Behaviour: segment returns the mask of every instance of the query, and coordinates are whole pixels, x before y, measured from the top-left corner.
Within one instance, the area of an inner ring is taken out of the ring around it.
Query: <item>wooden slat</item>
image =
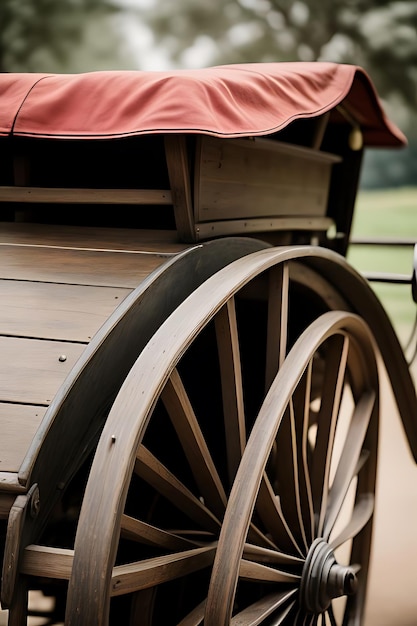
[[[136,288],[146,276],[164,262],[167,258],[156,254],[140,254],[130,253],[68,249],[25,246],[4,245],[0,247],[0,278],[41,281],[115,287]]]
[[[172,199],[170,190],[148,189],[102,189],[68,188],[38,187],[0,186],[0,201],[5,202],[56,203],[83,204],[121,204],[136,205],[140,204],[163,205],[172,205]]]
[[[173,254],[191,246],[179,242],[176,230],[144,230],[125,228],[87,227],[56,225],[18,222],[0,222],[0,243],[7,243],[56,246],[89,249],[121,250],[132,251],[152,252],[160,254]]]
[[[20,339],[9,337],[0,337],[0,401],[18,403],[37,404],[45,406],[49,405],[57,390],[85,348],[85,345],[54,341],[47,341],[31,339]],[[61,362],[60,358],[63,354],[67,358]]]
[[[0,280],[0,334],[11,336],[51,339],[66,341],[88,342],[124,298],[130,293],[132,289],[120,289],[112,288],[10,280]]]
[[[35,433],[46,411],[45,407],[17,404],[8,404],[0,403],[0,422],[1,426],[0,449],[0,472],[16,472],[18,471]],[[6,481],[0,481],[2,491]]]

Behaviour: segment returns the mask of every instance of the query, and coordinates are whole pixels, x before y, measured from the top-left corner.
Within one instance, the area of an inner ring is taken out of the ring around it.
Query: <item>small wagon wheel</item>
[[[309,326],[290,351],[271,386],[251,433],[230,496],[220,535],[207,602],[205,625],[270,623],[277,624],[359,624],[363,613],[365,585],[368,571],[375,488],[378,420],[378,380],[372,340],[368,328],[360,318],[347,313],[333,311],[323,315]],[[255,549],[248,537],[251,525],[259,520],[276,545],[272,550]],[[324,371],[316,372],[318,364],[324,364]],[[319,391],[313,384],[314,379],[320,383]],[[253,601],[246,602],[251,589]],[[337,563],[338,551],[343,561]]]
[[[66,625],[157,624],[269,624],[264,608],[271,593],[280,598],[276,605],[280,621],[288,610],[289,623],[316,623],[317,604],[308,579],[325,569],[336,563],[329,537],[344,502],[347,481],[337,470],[328,496],[326,482],[332,472],[330,458],[341,398],[342,378],[350,385],[352,405],[360,407],[358,419],[367,434],[361,437],[370,450],[369,458],[362,453],[362,444],[344,460],[351,477],[363,465],[358,484],[359,494],[368,493],[365,524],[359,499],[342,544],[365,527],[353,549],[354,563],[361,563],[355,613],[362,611],[373,504],[376,428],[363,427],[365,386],[369,383],[369,397],[375,398],[377,387],[372,346],[362,323],[343,313],[346,330],[336,324],[327,335],[314,330],[314,341],[306,346],[307,376],[295,361],[289,349],[307,327],[331,308],[347,308],[336,289],[312,270],[311,276],[299,271],[298,257],[321,254],[314,249],[294,248],[267,249],[239,259],[210,278],[177,308],[146,346],[127,377],[110,412],[94,457],[79,520],[67,600]],[[253,450],[271,396],[289,376],[288,392],[273,411],[275,432],[259,446],[260,471],[246,499],[239,479],[250,472],[245,449]],[[295,427],[293,415],[307,413],[307,388],[311,399],[310,421],[305,419],[302,434],[297,430],[291,450],[286,439]],[[341,577],[347,591],[353,590],[357,572],[354,568],[331,570],[338,585]],[[310,622],[293,616],[291,603],[303,596],[301,610],[313,615]],[[226,579],[224,609],[216,600],[222,579]],[[310,487],[307,475],[308,463],[316,463]],[[223,538],[232,535],[233,560]],[[282,485],[281,507],[273,492]],[[245,501],[234,507],[237,490]],[[330,609],[330,623],[336,624],[336,614]],[[325,426],[316,426],[323,413]],[[357,466],[350,467],[357,452]],[[366,347],[356,341],[359,334]]]

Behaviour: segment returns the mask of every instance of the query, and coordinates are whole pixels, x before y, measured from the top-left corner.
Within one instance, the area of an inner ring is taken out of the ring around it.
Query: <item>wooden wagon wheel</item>
[[[368,569],[374,504],[378,421],[378,392],[377,371],[370,332],[360,318],[346,313],[333,311],[323,315],[309,326],[288,354],[271,387],[252,430],[230,496],[220,535],[207,602],[204,625],[235,624],[359,624],[363,613],[365,588]],[[252,545],[249,538],[250,526],[255,523],[260,524],[275,543],[273,550],[263,550]],[[324,371],[316,374],[318,364],[324,364]],[[320,382],[320,390],[314,387],[314,378]],[[342,562],[338,563],[337,554],[341,551]]]
[[[307,376],[291,355],[291,364],[286,366],[287,351],[308,325],[330,308],[345,305],[334,288],[313,272],[305,280],[297,269],[297,258],[318,253],[312,248],[267,249],[238,260],[216,274],[187,298],[157,331],[132,368],[110,412],[95,455],[80,514],[67,600],[66,625],[140,624],[146,626],[164,624],[270,624],[264,616],[265,596],[276,593],[289,610],[289,623],[315,623],[291,615],[291,601],[302,596],[302,611],[317,613],[309,572],[327,581],[324,570],[334,563],[332,544],[327,543],[345,496],[346,482],[338,473],[327,496],[330,458],[341,397],[341,379],[350,384],[352,405],[360,407],[358,420],[368,432],[363,406],[367,383],[370,397],[375,398],[377,385],[368,337],[361,323],[343,313],[346,330],[335,329],[329,338],[314,331],[314,342],[307,345]],[[276,439],[270,437],[259,447],[260,470],[246,498],[239,479],[248,477],[247,445],[252,452],[268,406],[265,396],[270,386],[273,398],[282,378],[293,380],[294,394],[286,395],[273,412],[275,429],[282,425]],[[372,519],[376,441],[376,427],[369,430],[370,459],[348,447],[347,470],[353,480],[352,458],[358,453],[356,472],[363,465],[358,491],[370,494],[366,509],[367,520]],[[361,514],[360,498],[345,532],[355,534],[361,524],[367,527],[353,546],[354,562],[361,563],[361,583],[355,606],[362,607],[368,555],[370,525]],[[305,418],[302,435],[297,429],[291,450],[286,441],[299,411],[307,415],[307,389],[311,389],[311,422]],[[355,580],[356,570],[332,569],[332,577],[339,581]],[[233,535],[233,557],[224,549],[226,536]],[[234,505],[236,490],[243,496],[242,515]],[[222,579],[227,579],[221,605],[216,600]],[[318,419],[327,425],[318,427],[315,441],[311,437]],[[310,461],[314,466],[310,489],[307,473]],[[281,508],[273,490],[282,487]],[[365,348],[355,340],[359,333]],[[337,623],[330,609],[330,623]],[[317,460],[322,450],[326,461]],[[219,536],[222,548],[216,552]],[[242,619],[233,616],[243,611]]]

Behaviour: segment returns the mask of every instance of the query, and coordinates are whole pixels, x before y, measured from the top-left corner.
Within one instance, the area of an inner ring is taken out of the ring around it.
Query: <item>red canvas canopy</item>
[[[332,110],[333,122],[356,123],[361,127],[365,146],[399,146],[407,142],[400,130],[386,118],[371,80],[362,68],[351,65],[319,62],[259,63],[228,65],[202,69],[153,72],[135,71],[101,71],[78,74],[47,74],[7,73],[0,75],[0,135],[69,138],[112,138],[154,133],[195,133],[226,137],[269,135],[279,131],[296,119],[315,117]],[[335,110],[343,102],[343,109]]]

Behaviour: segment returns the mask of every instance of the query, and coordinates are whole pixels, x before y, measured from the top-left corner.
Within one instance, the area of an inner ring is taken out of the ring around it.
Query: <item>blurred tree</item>
[[[86,71],[92,69],[110,69],[122,63],[124,67],[136,65],[134,60],[129,61],[128,52],[123,47],[122,33],[117,31],[117,23],[114,19],[123,7],[111,0],[0,0],[0,71],[60,72],[65,71]]]
[[[300,60],[328,60],[361,65],[370,73],[380,93],[387,98],[393,94],[400,94],[406,103],[414,108],[417,96],[417,1],[407,0],[202,0],[198,3],[194,0],[157,0],[152,3],[147,2],[141,17],[151,28],[157,41],[167,49],[178,66],[189,66],[203,57],[207,64]]]

